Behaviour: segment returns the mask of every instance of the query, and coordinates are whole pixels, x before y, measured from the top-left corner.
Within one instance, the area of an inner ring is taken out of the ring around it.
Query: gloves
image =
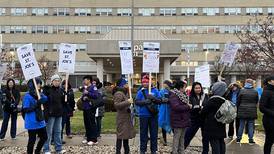
[[[161,101],[164,103],[168,103],[169,99],[165,97],[163,97]]]
[[[145,99],[147,100],[144,100],[144,103],[147,105],[152,103],[153,102],[149,99]]]
[[[147,99],[153,100],[157,99],[152,95],[151,94],[147,95]]]

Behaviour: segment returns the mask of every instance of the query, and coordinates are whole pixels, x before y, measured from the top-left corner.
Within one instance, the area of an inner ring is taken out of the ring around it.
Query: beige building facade
[[[255,16],[263,17],[269,15],[274,15],[274,4],[273,0],[134,0],[134,9],[131,11],[131,0],[36,0],[0,0],[0,32],[2,35],[2,51],[7,52],[15,52],[17,47],[27,43],[33,43],[36,52],[40,54],[46,53],[57,52],[58,44],[64,42],[73,43],[77,44],[77,52],[90,56],[90,59],[82,58],[77,59],[77,70],[71,79],[74,85],[79,85],[81,77],[85,74],[97,75],[97,65],[96,56],[90,54],[88,45],[90,40],[102,39],[109,33],[114,30],[130,29],[132,11],[134,15],[134,26],[136,30],[153,29],[170,39],[181,40],[180,54],[177,59],[170,61],[170,74],[171,78],[185,78],[187,75],[187,66],[190,66],[190,77],[193,78],[195,67],[207,63],[213,65],[216,55],[219,55],[223,50],[225,43],[229,41],[239,42],[234,34],[236,32],[240,32],[242,28],[246,25],[247,21]],[[106,81],[118,78],[118,72],[110,73],[107,69],[103,71],[103,79]],[[232,72],[231,80],[236,80],[239,76],[241,72]],[[140,44],[135,44],[135,50],[141,50]],[[258,31],[258,27],[255,26],[250,29],[255,32]],[[189,57],[190,61],[188,64],[187,51],[189,51]],[[115,67],[118,71],[121,68]]]

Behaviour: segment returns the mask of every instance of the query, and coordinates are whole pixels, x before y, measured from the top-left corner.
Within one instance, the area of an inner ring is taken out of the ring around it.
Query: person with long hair
[[[128,87],[127,82],[125,79],[121,79],[117,81],[116,86],[113,90],[113,97],[115,109],[117,110],[116,121],[116,133],[117,137],[116,144],[116,154],[121,154],[121,148],[123,143],[123,145],[125,154],[129,154],[130,152],[129,143],[129,139],[131,139],[135,137],[135,130],[133,124],[131,120],[131,112],[129,106],[133,103],[133,99],[128,98]]]
[[[264,114],[263,117],[263,124],[265,132],[265,139],[264,150],[264,154],[269,154],[271,153],[271,149],[274,143],[274,130],[273,132],[274,124],[274,76],[271,76],[266,78],[264,84],[265,86],[261,97],[260,104],[260,111]]]
[[[186,83],[182,81],[178,80],[179,81],[175,81],[174,87],[175,88],[171,90],[170,94],[169,99],[171,110],[170,118],[171,122],[171,126],[174,132],[173,139],[172,154],[184,154],[185,149],[184,146],[184,137],[186,128],[190,126],[190,111],[192,106],[189,102],[188,97],[185,92],[186,87]]]
[[[12,139],[16,139],[17,120],[18,111],[17,107],[20,101],[20,94],[19,90],[16,89],[15,82],[13,79],[8,79],[6,84],[7,86],[5,90],[3,91],[2,96],[2,100],[3,108],[4,112],[3,121],[0,134],[0,141],[3,141],[5,137],[8,126],[9,120],[11,117],[11,127],[10,134]]]
[[[208,99],[208,95],[204,93],[202,85],[198,82],[194,82],[192,86],[189,99],[192,106],[191,113],[190,111],[191,126],[188,128],[187,129],[185,135],[185,140],[184,144],[186,149],[189,145],[191,141],[199,129],[201,128],[202,136],[203,151],[202,154],[208,154],[209,150],[209,142],[207,138],[203,136],[203,127],[204,127],[203,123],[203,119],[200,113],[203,107],[207,103]]]

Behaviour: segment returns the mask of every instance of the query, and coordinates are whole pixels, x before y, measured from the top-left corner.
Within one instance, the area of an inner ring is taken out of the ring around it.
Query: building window
[[[32,26],[32,33],[45,34],[49,33],[48,32],[48,26]]]
[[[10,33],[26,33],[27,27],[25,26],[11,26],[10,29]]]
[[[274,8],[268,8],[268,15],[273,15],[274,13]]]
[[[181,15],[186,16],[197,16],[198,14],[198,8],[182,8],[181,11]]]
[[[139,16],[154,16],[155,14],[155,9],[153,8],[139,8],[138,13]]]
[[[172,26],[162,26],[164,27],[160,27],[160,31],[165,34],[175,34],[176,32],[176,27]]]
[[[53,15],[56,16],[69,16],[70,14],[70,9],[68,8],[54,8],[54,12]]]
[[[33,49],[36,51],[40,51],[40,52],[44,51],[48,51],[48,44],[33,44]]]
[[[10,44],[10,51],[16,51],[17,49],[18,48],[24,45],[25,44]]]
[[[198,51],[198,44],[182,44],[181,47],[181,51],[185,52],[190,51],[190,52],[197,51]]]
[[[203,15],[212,16],[220,15],[219,10],[219,8],[203,8]]]
[[[109,26],[96,26],[96,34],[105,34],[111,31],[111,27]]]
[[[90,26],[75,26],[74,29],[74,33],[85,33],[90,34],[91,33],[91,29]]]
[[[263,15],[263,9],[261,8],[246,8],[246,15]]]
[[[224,8],[224,11],[225,15],[241,15],[241,8]]]
[[[0,8],[0,16],[4,16],[6,13],[6,9],[4,8]]]
[[[120,8],[118,9],[117,10],[117,15],[120,16],[131,16],[132,11],[130,10],[132,9],[126,8]]]
[[[96,16],[112,16],[112,9],[110,8],[97,8],[96,11]]]
[[[77,51],[86,51],[87,47],[87,44],[77,44],[76,47],[77,45],[76,50]]]
[[[26,16],[27,14],[27,8],[11,8],[11,15],[14,16]]]
[[[203,51],[220,51],[220,45],[218,44],[203,44]]]
[[[160,8],[160,16],[176,16],[176,8]]]
[[[32,16],[47,16],[48,14],[48,8],[32,8]]]
[[[53,51],[57,51],[59,48],[59,44],[53,44]]]
[[[182,26],[182,33],[183,33],[189,34],[198,33],[198,27],[196,26]]]
[[[89,8],[75,8],[75,16],[91,16],[91,9]]]
[[[69,34],[69,26],[57,25],[59,26],[53,26],[53,33],[56,34]]]

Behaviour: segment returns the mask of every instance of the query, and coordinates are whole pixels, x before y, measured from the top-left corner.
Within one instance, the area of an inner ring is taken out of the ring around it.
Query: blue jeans
[[[55,150],[57,153],[61,151],[62,149],[61,131],[62,129],[62,117],[49,117],[47,125],[47,134],[48,138],[45,144],[44,145],[44,152],[50,152],[50,146],[52,135],[53,131],[54,133],[54,138]]]
[[[245,124],[247,121],[248,130],[248,134],[249,140],[253,140],[254,132],[254,121],[256,120],[252,119],[240,119],[240,124],[238,132],[238,139],[241,140],[242,138],[242,137],[244,130]]]
[[[11,127],[10,134],[12,138],[15,138],[16,137],[17,121],[17,113],[15,112],[11,113],[7,112],[4,112],[4,114],[1,130],[0,135],[0,139],[4,139],[5,137],[8,126],[9,120],[11,116]]]
[[[157,150],[157,146],[158,128],[158,120],[157,116],[152,116],[154,117],[141,117],[139,118],[140,122],[140,150],[143,154],[144,153],[147,151],[148,133],[149,131],[150,133],[151,149],[151,153],[155,153]]]

